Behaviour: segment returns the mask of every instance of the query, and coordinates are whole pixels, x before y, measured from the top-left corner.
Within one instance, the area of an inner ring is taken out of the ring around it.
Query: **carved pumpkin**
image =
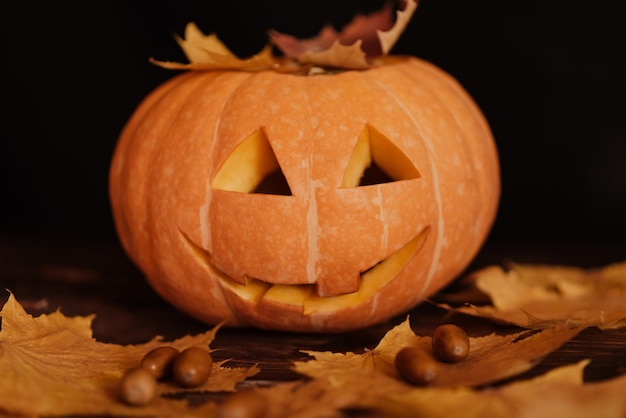
[[[178,308],[206,322],[296,331],[345,331],[372,325],[406,311],[450,282],[468,265],[483,243],[494,219],[499,195],[498,159],[490,130],[477,106],[455,80],[433,65],[415,58],[400,58],[360,71],[344,71],[313,76],[267,71],[247,72],[223,70],[194,72],[178,75],[153,91],[138,108],[121,134],[111,167],[110,186],[113,213],[121,243],[158,293]]]

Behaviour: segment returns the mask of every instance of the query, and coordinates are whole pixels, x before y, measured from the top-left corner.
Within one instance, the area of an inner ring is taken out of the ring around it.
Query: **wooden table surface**
[[[99,341],[123,344],[143,343],[160,334],[167,341],[189,334],[204,332],[211,327],[192,319],[172,308],[151,290],[116,242],[97,242],[73,239],[35,236],[1,236],[0,241],[0,288],[10,290],[29,312],[36,315],[60,309],[66,316],[97,314],[93,324],[94,337]],[[252,378],[252,384],[287,381],[300,378],[290,369],[291,361],[308,358],[300,350],[362,351],[366,348],[373,348],[388,329],[407,316],[403,315],[395,320],[349,334],[301,334],[244,329],[220,329],[211,347],[221,349],[213,355],[217,359],[233,358],[233,365],[259,365],[261,372]],[[518,378],[531,377],[555,366],[569,364],[587,358],[593,360],[585,371],[585,379],[591,381],[603,379],[626,373],[626,329],[600,331],[591,327],[547,357],[536,367]],[[626,259],[626,248],[560,245],[537,245],[515,248],[484,248],[469,270],[509,259],[518,262],[535,262],[576,265],[584,267],[599,266]],[[457,315],[446,319],[445,312],[424,303],[410,312],[416,332],[426,334],[445,319],[462,324],[470,333],[479,333],[496,326],[488,321]],[[6,292],[0,295],[0,304],[4,304],[8,296]]]

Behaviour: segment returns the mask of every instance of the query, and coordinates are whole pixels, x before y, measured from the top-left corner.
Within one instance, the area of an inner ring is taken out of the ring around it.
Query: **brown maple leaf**
[[[530,265],[512,264],[507,271],[498,266],[489,266],[469,275],[470,289],[465,295],[479,293],[488,296],[490,304],[469,304],[459,307],[453,307],[449,304],[441,303],[441,307],[476,316],[489,318],[495,321],[530,328],[541,329],[563,324],[569,327],[588,327],[593,326],[605,329],[622,327],[626,325],[626,261],[595,269],[586,269],[564,266]],[[443,295],[443,300],[451,296],[456,302],[462,298],[452,295]]]
[[[408,24],[417,8],[418,0],[407,0],[403,9],[396,12],[396,18],[394,23],[393,11],[388,2],[381,10],[368,15],[358,15],[338,33],[330,26],[324,26],[317,36],[309,39],[299,39],[293,36],[270,30],[270,41],[287,56],[305,64],[346,69],[364,69],[371,65],[368,59],[387,55]]]
[[[123,346],[98,342],[92,336],[91,324],[93,316],[68,318],[59,311],[34,318],[26,312],[11,293],[9,298],[0,312],[2,326],[0,333],[0,412],[17,415],[32,416],[65,415],[120,415],[131,416],[140,415],[181,416],[190,410],[185,402],[159,397],[149,405],[142,407],[130,407],[120,402],[118,391],[121,377],[126,370],[137,365],[142,357],[150,350],[166,343],[156,338],[145,344]],[[256,367],[248,369],[227,369],[217,363],[207,383],[193,390],[206,391],[233,391],[236,383],[259,372]],[[205,333],[181,338],[167,344],[182,350],[190,346],[209,347],[219,327]],[[159,393],[182,391],[164,383],[159,385]]]
[[[324,26],[315,38],[299,39],[293,36],[273,30],[269,32],[270,41],[284,54],[288,57],[298,59],[306,52],[319,52],[330,48],[336,42],[342,45],[352,45],[358,41],[363,44],[358,48],[369,57],[382,55],[382,50],[377,32],[390,30],[393,25],[393,10],[390,2],[381,9],[368,15],[358,15],[339,32],[329,25]]]
[[[329,26],[324,26],[316,37],[309,39],[301,39],[275,31],[269,33],[270,40],[289,60],[280,60],[275,58],[269,45],[253,56],[243,59],[236,56],[213,34],[206,35],[192,22],[186,25],[184,37],[175,36],[177,41],[190,62],[181,63],[151,59],[151,62],[164,68],[182,70],[224,70],[255,71],[273,70],[281,72],[306,72],[312,67],[354,70],[361,70],[370,67],[375,62],[375,58],[387,55],[408,24],[417,8],[417,0],[407,0],[402,10],[396,11],[395,23],[392,9],[388,4],[381,10],[366,16],[358,15],[339,33]]]
[[[312,50],[306,50],[298,58],[299,62],[303,64],[310,64],[316,66],[358,70],[367,68],[370,65],[367,60],[365,54],[361,48],[362,42],[359,40],[349,46],[345,46],[336,39],[329,48],[320,51]]]

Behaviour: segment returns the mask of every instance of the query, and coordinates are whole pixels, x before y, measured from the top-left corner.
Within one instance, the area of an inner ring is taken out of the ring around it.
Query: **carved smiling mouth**
[[[205,265],[218,277],[225,288],[229,289],[242,299],[254,304],[265,303],[297,306],[302,308],[304,314],[322,311],[335,310],[354,305],[358,302],[369,299],[388,283],[395,278],[424,245],[430,232],[430,227],[426,227],[397,251],[360,274],[360,285],[357,291],[341,295],[324,297],[317,294],[315,284],[273,284],[255,278],[245,277],[245,283],[241,284],[221,271],[212,263],[210,254],[194,242],[185,234],[180,231],[192,251],[201,263]]]

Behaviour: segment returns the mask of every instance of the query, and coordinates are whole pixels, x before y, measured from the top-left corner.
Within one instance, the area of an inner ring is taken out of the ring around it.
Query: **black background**
[[[268,28],[304,37],[313,36],[325,22],[341,28],[357,11],[366,12],[380,8],[381,0],[225,1],[112,1],[2,2],[0,17],[2,56],[1,68],[0,155],[0,233],[30,232],[110,240],[116,239],[108,202],[107,180],[109,163],[118,134],[139,101],[158,84],[176,74],[149,64],[149,57],[179,61],[185,60],[171,34],[182,34],[186,22],[195,21],[204,32],[214,32],[239,56],[254,54],[265,45]],[[497,245],[555,242],[626,244],[626,57],[623,1],[542,0],[536,2],[444,0],[422,0],[414,17],[393,52],[415,55],[430,61],[454,75],[478,102],[492,127],[500,153],[503,189],[500,211],[489,242]]]

